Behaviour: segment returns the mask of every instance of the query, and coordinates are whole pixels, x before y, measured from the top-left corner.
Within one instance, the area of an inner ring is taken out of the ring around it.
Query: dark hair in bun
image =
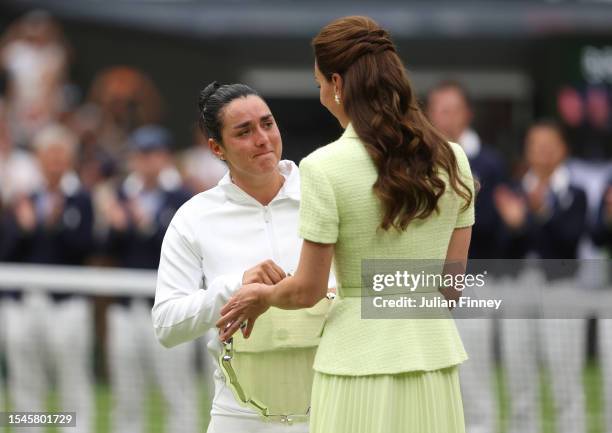
[[[200,92],[198,105],[199,107],[199,119],[198,123],[200,128],[204,134],[220,143],[221,143],[221,131],[223,126],[221,116],[221,112],[225,106],[235,99],[252,95],[259,96],[258,93],[247,85],[238,83],[234,84],[220,85],[217,81],[213,81]]]

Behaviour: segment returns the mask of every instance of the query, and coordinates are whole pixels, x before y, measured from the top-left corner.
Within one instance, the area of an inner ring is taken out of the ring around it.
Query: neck
[[[338,120],[341,125],[343,129],[346,129],[348,125],[351,121],[344,113],[342,113],[338,116]]]
[[[551,168],[543,168],[539,170],[534,170],[534,173],[539,180],[543,183],[548,183],[558,166],[557,167]]]
[[[448,136],[448,140],[449,138],[452,142],[460,144],[463,148],[464,143],[461,143],[461,139],[464,134],[465,130],[464,130],[455,136]]]
[[[54,178],[47,178],[47,190],[50,192],[54,192],[59,190],[60,188],[61,178],[62,177],[58,178],[52,177]]]
[[[265,206],[269,204],[279,192],[284,182],[284,178],[278,169],[265,176],[249,177],[242,177],[231,173],[232,182],[260,203]]]
[[[158,176],[154,176],[156,177],[143,177],[143,186],[145,190],[151,190],[157,188],[158,184]]]

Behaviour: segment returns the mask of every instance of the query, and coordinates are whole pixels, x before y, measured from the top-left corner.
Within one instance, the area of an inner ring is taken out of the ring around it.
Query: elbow
[[[155,330],[155,334],[159,343],[164,347],[168,349],[172,348],[178,344],[177,342],[170,338],[170,335],[165,328],[161,327],[155,327],[154,330]]]
[[[155,304],[153,307],[151,312],[152,316],[152,321],[155,334],[158,341],[163,347],[168,348],[174,347],[177,343],[172,340],[171,335],[170,328],[162,326],[161,325],[163,317],[163,312],[159,304]]]

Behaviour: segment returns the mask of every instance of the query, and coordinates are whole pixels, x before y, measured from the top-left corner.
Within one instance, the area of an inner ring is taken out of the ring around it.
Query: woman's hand
[[[271,260],[266,260],[245,271],[243,275],[242,284],[246,285],[254,283],[263,283],[269,285],[273,285],[279,282],[287,276],[281,267]]]
[[[274,287],[263,284],[256,283],[242,286],[221,310],[221,318],[217,321],[216,325],[220,330],[220,340],[226,341],[239,329],[241,329],[245,338],[249,337],[251,333],[256,319],[267,310],[270,306],[266,300],[266,293]],[[246,322],[246,327],[240,326]]]

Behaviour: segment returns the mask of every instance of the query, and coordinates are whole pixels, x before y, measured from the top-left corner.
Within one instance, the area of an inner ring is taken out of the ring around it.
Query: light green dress
[[[354,296],[361,291],[361,259],[445,259],[451,234],[455,228],[471,226],[474,222],[474,205],[462,212],[463,201],[449,185],[439,202],[439,211],[427,219],[413,221],[404,232],[379,230],[381,207],[372,190],[377,174],[374,164],[350,124],[340,139],[317,150],[303,160],[300,165],[301,180],[300,236],[314,242],[335,244],[334,264],[339,294],[326,323],[314,363],[315,375],[312,398],[311,433],[464,433],[464,425],[457,366],[467,358],[453,319],[361,319],[361,299]],[[452,144],[462,177],[471,188],[473,182],[467,158],[460,146]]]

